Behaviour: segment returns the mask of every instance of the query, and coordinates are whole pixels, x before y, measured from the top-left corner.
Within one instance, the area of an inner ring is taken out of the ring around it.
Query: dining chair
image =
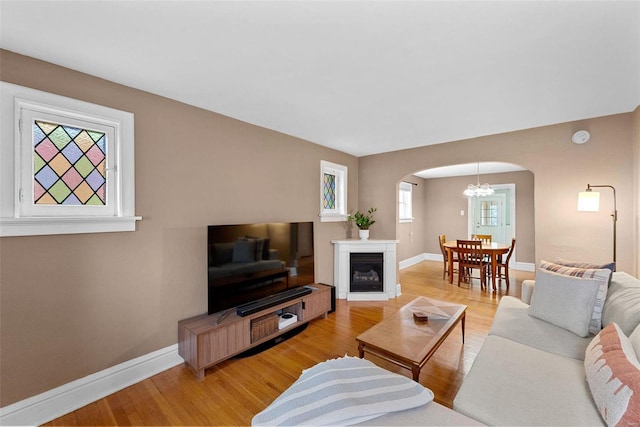
[[[484,245],[490,245],[492,242],[492,235],[482,234],[472,234],[471,236],[471,240],[480,240],[483,244]],[[490,261],[490,257],[487,255],[484,256],[485,261]]]
[[[492,235],[480,234],[472,234],[471,236],[471,240],[481,240],[483,244],[491,244],[492,242]]]
[[[506,284],[506,289],[509,290],[509,262],[514,250],[516,242],[516,238],[512,238],[511,246],[504,260],[500,257],[497,262],[496,279],[501,283],[504,277]],[[504,267],[504,273],[502,270]]]
[[[448,268],[448,259],[449,253],[444,246],[444,244],[446,241],[446,235],[438,235],[438,240],[440,248],[443,258],[443,281],[449,273]],[[457,256],[454,251],[451,255],[453,259],[453,264],[457,263]],[[454,267],[453,273],[458,272]]]
[[[490,263],[484,259],[482,251],[482,240],[457,240],[458,270],[458,286],[460,286],[461,281],[463,278],[471,283],[473,269],[478,269],[480,273],[479,277],[481,284],[481,289],[486,288],[488,270]]]

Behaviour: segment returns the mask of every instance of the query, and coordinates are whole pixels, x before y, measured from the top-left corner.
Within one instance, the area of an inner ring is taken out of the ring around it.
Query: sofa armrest
[[[524,280],[522,283],[521,299],[523,303],[530,304],[535,285],[535,280]]]

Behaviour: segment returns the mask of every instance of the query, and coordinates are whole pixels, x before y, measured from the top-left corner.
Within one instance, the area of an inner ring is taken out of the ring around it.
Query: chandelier
[[[486,196],[493,195],[495,191],[488,183],[480,184],[479,177],[479,162],[477,165],[477,184],[469,184],[467,188],[463,192],[464,195],[468,197],[481,197]]]

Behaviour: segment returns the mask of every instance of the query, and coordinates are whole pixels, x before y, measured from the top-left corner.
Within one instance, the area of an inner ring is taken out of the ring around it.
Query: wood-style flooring
[[[268,350],[250,357],[229,360],[207,369],[205,380],[198,381],[188,366],[182,365],[172,368],[57,419],[46,425],[250,425],[252,417],[269,404],[299,377],[302,371],[322,361],[347,355],[358,356],[355,337],[386,317],[419,295],[455,302],[468,305],[464,346],[460,338],[459,324],[421,371],[420,383],[434,391],[436,401],[450,407],[465,375],[469,370],[488,332],[500,298],[504,295],[520,296],[522,280],[533,278],[533,273],[511,270],[511,287],[507,292],[504,284],[499,292],[481,291],[479,283],[457,287],[455,275],[453,285],[442,279],[442,262],[425,261],[400,271],[401,296],[386,302],[349,302],[338,299],[336,311],[323,319],[314,320],[302,333]],[[367,358],[380,366],[411,378],[411,372],[367,354]]]

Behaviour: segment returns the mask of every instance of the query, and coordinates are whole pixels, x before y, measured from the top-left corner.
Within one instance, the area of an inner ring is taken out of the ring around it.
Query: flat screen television
[[[207,226],[208,276],[208,314],[218,313],[286,290],[314,283],[314,237],[313,222],[288,222],[282,223],[238,224],[230,225],[211,225]]]

